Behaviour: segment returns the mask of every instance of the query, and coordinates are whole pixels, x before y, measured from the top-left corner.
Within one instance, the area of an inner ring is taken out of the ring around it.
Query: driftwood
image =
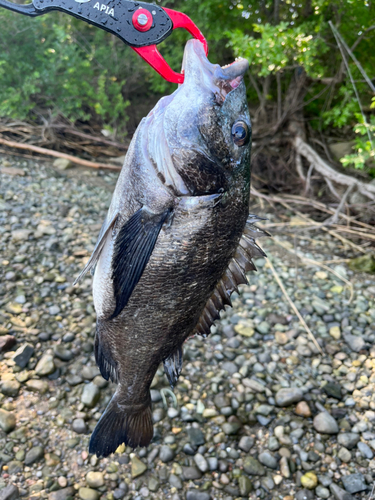
[[[52,156],[53,157],[66,159],[76,164],[91,168],[100,169],[105,169],[109,170],[120,171],[121,167],[116,166],[108,164],[99,163],[86,160],[68,154],[62,153],[49,149],[39,147],[28,144],[10,141],[0,138],[0,144],[13,148],[15,148],[32,151],[40,154]]]
[[[375,185],[363,182],[357,179],[339,172],[332,168],[325,160],[320,157],[318,153],[305,142],[301,137],[297,136],[294,140],[294,144],[297,154],[304,156],[313,167],[318,172],[328,181],[347,186],[352,186],[357,188],[359,192],[367,197],[372,201],[375,201]]]

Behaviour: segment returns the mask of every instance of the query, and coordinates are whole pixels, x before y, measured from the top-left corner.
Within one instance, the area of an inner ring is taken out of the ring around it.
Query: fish
[[[184,81],[172,95],[163,97],[149,114],[140,123],[132,139],[104,222],[92,255],[76,282],[89,271],[94,272],[93,296],[97,319],[94,350],[96,362],[103,377],[117,384],[116,391],[93,431],[88,452],[105,457],[114,452],[123,443],[133,448],[147,446],[153,437],[150,385],[161,362],[172,389],[176,384],[182,369],[184,341],[197,334],[206,338],[212,325],[226,305],[231,306],[231,294],[247,281],[246,273],[256,269],[252,258],[266,255],[254,240],[266,233],[254,224],[261,218],[249,214],[250,182],[251,125],[247,103],[244,76],[248,68],[248,61],[241,58],[226,66],[210,63],[199,40],[189,40],[185,47],[183,61]]]

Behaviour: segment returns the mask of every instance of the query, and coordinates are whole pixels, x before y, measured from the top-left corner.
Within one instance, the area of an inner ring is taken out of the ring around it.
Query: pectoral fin
[[[109,221],[110,222],[105,221],[100,231],[96,245],[92,254],[89,260],[84,268],[72,285],[76,285],[85,275],[89,271],[94,268],[100,256],[101,252],[103,248],[108,235],[109,235],[118,217],[118,213],[116,212]]]
[[[135,213],[121,228],[116,239],[112,261],[112,276],[116,305],[115,310],[110,318],[113,319],[118,316],[126,305],[146,266],[154,248],[158,236],[163,224],[170,213],[170,209],[165,210],[162,214],[154,214],[143,208]]]

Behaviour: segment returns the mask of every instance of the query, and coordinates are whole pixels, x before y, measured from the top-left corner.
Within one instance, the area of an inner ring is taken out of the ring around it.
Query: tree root
[[[341,173],[332,168],[329,164],[325,162],[314,149],[305,142],[301,137],[297,136],[293,142],[297,154],[304,156],[317,172],[319,172],[329,184],[332,182],[346,186],[352,186],[357,188],[359,192],[368,198],[372,201],[375,201],[375,185],[363,182],[353,177]]]

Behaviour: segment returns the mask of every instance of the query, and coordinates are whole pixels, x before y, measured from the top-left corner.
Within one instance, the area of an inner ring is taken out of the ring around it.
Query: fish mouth
[[[245,74],[249,67],[249,62],[245,59],[240,57],[235,59],[233,63],[223,66],[216,64],[212,64],[207,57],[202,43],[198,39],[193,39],[188,41],[185,48],[182,69],[185,75],[185,83],[189,85],[193,83],[198,84],[209,84],[220,88],[226,96],[229,91],[238,87],[242,81]]]

